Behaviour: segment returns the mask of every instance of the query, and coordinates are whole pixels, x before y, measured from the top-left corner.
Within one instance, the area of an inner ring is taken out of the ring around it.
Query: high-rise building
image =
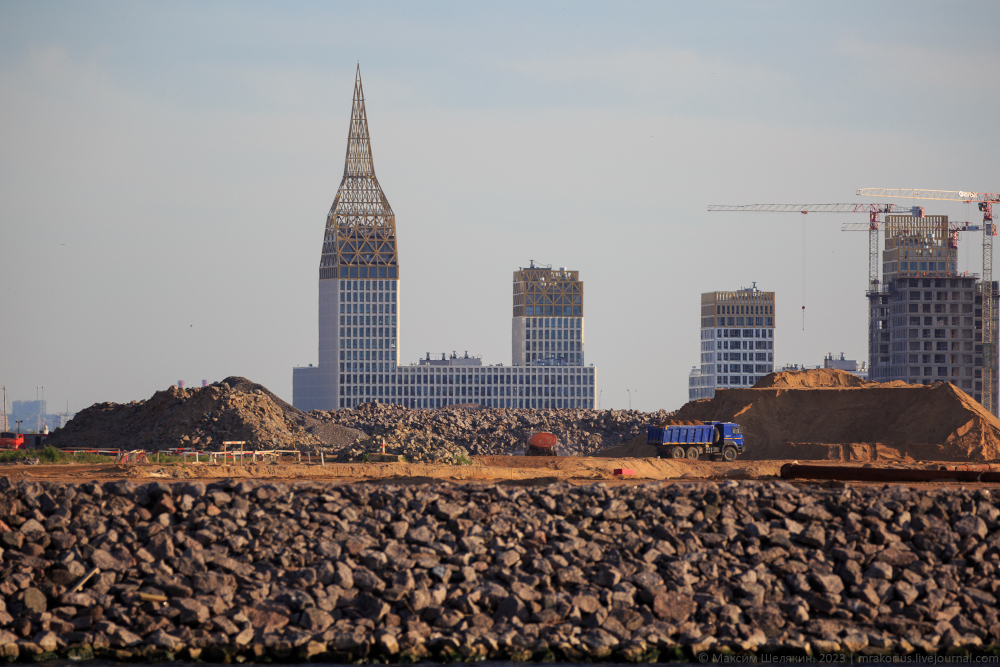
[[[512,360],[514,366],[551,365],[584,366],[584,318],[583,283],[579,279],[579,272],[564,268],[538,267],[531,261],[529,267],[514,271],[513,278]]]
[[[701,367],[697,385],[699,398],[714,396],[715,388],[749,387],[774,370],[775,293],[759,291],[754,282],[753,287],[734,291],[701,293]],[[689,396],[693,387],[689,383]]]
[[[352,112],[343,177],[327,217],[319,270],[319,364],[315,367],[298,367],[293,370],[293,404],[303,410],[351,407],[379,396],[389,396],[390,375],[394,372],[399,349],[399,314],[400,293],[398,255],[394,214],[375,176],[359,68],[354,89]]]
[[[327,217],[319,270],[319,365],[293,368],[293,405],[302,410],[352,408],[367,402],[389,403],[411,408],[433,408],[469,403],[498,408],[594,408],[597,369],[583,366],[583,287],[575,270],[530,267],[515,273],[514,320],[514,366],[483,366],[480,358],[460,357],[421,360],[419,364],[400,365],[401,311],[401,287],[394,215],[374,173],[360,72],[357,73],[343,179]]]
[[[940,381],[951,382],[980,402],[982,398],[983,347],[982,342],[982,307],[983,285],[974,274],[957,272],[957,234],[949,231],[948,216],[921,216],[887,215],[885,225],[885,246],[883,252],[883,290],[871,293],[870,350],[869,371],[870,379],[882,382],[901,380],[913,384],[929,384]],[[997,286],[994,282],[986,291],[997,302]],[[985,406],[996,415],[997,390],[994,384],[993,406]],[[996,348],[994,342],[994,383],[997,379]]]

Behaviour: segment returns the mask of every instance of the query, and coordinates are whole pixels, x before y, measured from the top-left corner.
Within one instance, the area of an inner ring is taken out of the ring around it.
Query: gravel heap
[[[157,450],[178,447],[191,447],[208,450],[221,450],[223,441],[247,441],[246,449],[310,449],[324,444],[323,434],[311,434],[304,428],[318,426],[303,413],[282,400],[262,386],[241,377],[230,377],[223,381],[201,388],[180,389],[175,386],[155,393],[150,399],[126,404],[99,403],[83,410],[49,438],[48,443],[61,448],[112,448]],[[351,435],[341,445],[350,444],[363,435],[359,432],[337,428]]]
[[[394,405],[367,403],[356,408],[333,411],[310,411],[307,416],[322,424],[337,424],[359,430],[370,436],[397,424],[407,429],[432,432],[476,455],[505,455],[522,453],[526,442],[532,431],[544,430],[552,432],[560,438],[560,455],[589,455],[601,450],[630,440],[645,430],[646,424],[663,422],[673,413],[661,410],[651,413],[623,410],[555,409],[536,410],[522,409],[480,408],[467,409],[456,407],[429,409],[410,409]]]
[[[247,481],[83,484],[11,483],[0,477],[0,525],[0,657],[25,661],[59,657],[99,657],[135,661],[150,659],[372,661],[507,659],[647,661],[708,651],[830,653],[942,652],[959,647],[983,650],[1000,639],[997,603],[1000,511],[988,490],[916,492],[901,487],[803,489],[780,481],[682,485],[503,486],[485,485],[355,486],[260,484]],[[93,567],[100,569],[77,592],[69,592]]]
[[[194,447],[206,450],[222,450],[222,441],[247,441],[247,449],[295,449],[311,453],[348,454],[374,450],[360,440],[385,433],[414,434],[418,440],[403,447],[416,460],[438,460],[447,452],[491,455],[520,454],[532,431],[550,430],[561,439],[560,454],[587,455],[630,440],[643,431],[646,424],[661,422],[672,413],[605,410],[565,409],[539,410],[483,408],[479,406],[419,410],[369,402],[351,410],[301,412],[260,385],[242,377],[232,377],[204,388],[179,389],[175,386],[155,393],[150,399],[123,404],[98,403],[80,412],[65,427],[55,430],[48,443],[61,448],[111,448],[155,450],[178,447]]]
[[[470,462],[469,453],[466,449],[429,430],[410,429],[395,423],[387,428],[377,428],[372,436],[340,451],[335,461],[342,462],[363,460],[366,454],[382,454],[384,445],[384,454],[394,456],[403,456],[408,463],[437,463],[459,464]]]

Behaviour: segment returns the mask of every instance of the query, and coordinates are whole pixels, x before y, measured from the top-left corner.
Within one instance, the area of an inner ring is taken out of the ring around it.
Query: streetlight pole
[[[627,389],[628,394],[629,398],[629,409],[631,412],[631,393],[629,389]]]

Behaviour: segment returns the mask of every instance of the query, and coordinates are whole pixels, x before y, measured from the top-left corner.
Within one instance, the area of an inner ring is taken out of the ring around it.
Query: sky
[[[867,358],[867,237],[839,229],[866,217],[852,214],[709,213],[709,204],[861,202],[854,191],[867,187],[1000,191],[997,157],[1000,47],[986,27],[1000,19],[1000,5],[988,2],[502,2],[13,2],[0,2],[0,310],[0,379],[11,400],[33,400],[41,387],[52,411],[144,399],[182,379],[189,385],[242,375],[291,400],[293,366],[317,362],[317,270],[325,219],[342,176],[355,67],[361,66],[376,174],[396,215],[402,285],[400,359],[409,364],[429,353],[469,352],[487,363],[511,363],[512,272],[531,261],[579,270],[585,291],[585,359],[596,366],[602,408],[677,409],[687,400],[688,373],[699,361],[700,293],[752,286],[776,293],[775,363],[821,365],[827,353]],[[967,232],[960,240],[960,270],[981,271],[981,235]],[[953,220],[981,220],[973,205],[912,201]]]

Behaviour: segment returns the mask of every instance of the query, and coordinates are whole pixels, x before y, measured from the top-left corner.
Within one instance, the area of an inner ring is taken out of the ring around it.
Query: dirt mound
[[[352,446],[368,436],[362,431],[332,423],[325,423],[308,417],[302,422],[306,431],[320,440],[330,449],[339,450]]]
[[[658,424],[659,427],[684,426],[704,425],[704,422],[697,420],[683,420],[671,419]]]
[[[644,433],[635,437],[630,441],[598,451],[593,456],[609,458],[648,458],[657,456],[657,448],[653,445],[647,444],[647,435]]]
[[[296,420],[305,418],[302,413],[279,399],[262,387],[243,378],[229,378],[237,388],[227,382],[218,383],[202,388],[180,389],[175,386],[155,393],[150,399],[126,404],[104,403],[96,404],[80,412],[64,427],[55,431],[48,442],[54,446],[65,448],[111,448],[156,450],[179,447],[215,450],[221,449],[224,441],[247,441],[246,449],[293,449],[323,445],[320,439],[306,432]]]
[[[813,370],[775,372],[766,376],[753,386],[752,389],[775,388],[811,388],[830,387],[841,388],[866,386],[867,382],[859,377],[843,370],[831,369],[811,369]]]
[[[305,417],[304,413],[274,394],[264,386],[253,382],[241,376],[230,376],[223,380],[220,384],[228,385],[229,388],[237,392],[249,394],[256,393],[261,393],[269,397],[274,404],[281,409],[286,416],[294,421],[299,422]]]
[[[869,444],[869,458],[885,458],[951,461],[984,461],[1000,459],[1000,422],[973,399],[952,384],[917,385],[871,383],[841,389],[809,383],[830,381],[827,371],[806,371],[819,377],[815,380],[799,377],[800,388],[780,387],[718,390],[714,398],[688,403],[676,413],[676,418],[731,421],[739,423],[746,439],[744,458],[757,460],[803,458],[807,451],[824,454],[818,458],[840,458],[858,460],[850,452],[844,453],[843,442],[852,450]],[[840,453],[830,449],[830,445],[840,446]]]

